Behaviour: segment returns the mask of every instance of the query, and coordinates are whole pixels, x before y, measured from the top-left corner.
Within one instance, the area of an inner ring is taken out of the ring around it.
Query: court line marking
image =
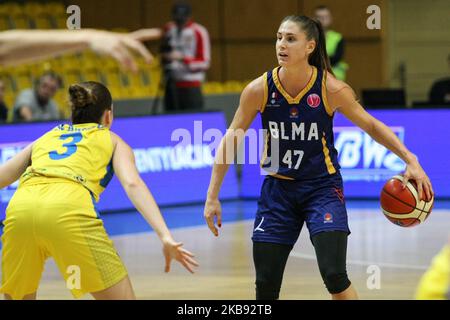
[[[349,218],[350,224],[360,223],[362,220],[363,217],[365,222],[369,220],[385,220],[382,213],[376,215],[370,216],[374,209],[366,208],[362,209],[354,208],[347,208],[349,216],[352,215],[351,220]],[[207,230],[209,230],[205,222],[202,224],[198,224],[183,226],[169,227],[170,231],[173,232],[179,230],[186,230],[199,228],[200,229],[206,227]],[[137,232],[129,231],[122,233],[112,235],[108,233],[111,238],[119,238],[125,236],[145,234],[150,233],[154,233],[154,229],[150,230],[140,231]],[[245,222],[254,222],[254,217],[237,220],[223,221],[223,225],[237,224]],[[445,209],[435,209],[433,211],[434,215],[443,213],[447,214],[449,210]],[[362,217],[361,214],[366,216]],[[351,211],[357,211],[355,213]],[[219,232],[221,230],[219,227]]]
[[[423,271],[428,269],[430,266],[400,264],[384,262],[376,262],[372,261],[356,260],[348,259],[346,264],[364,266],[376,265],[380,267],[392,268],[397,269],[402,269],[419,270]],[[156,236],[156,234],[153,229],[148,231],[122,234],[118,235],[111,236],[111,238],[116,239],[123,239],[130,238],[137,235],[146,235],[153,234]],[[173,233],[177,231],[199,229],[206,229],[208,232],[209,230],[206,225],[191,225],[193,226],[179,227],[170,230]],[[292,251],[290,254],[290,256],[297,258],[316,261],[316,256]],[[255,219],[242,219],[244,220],[230,221],[226,222],[227,225],[231,225],[251,222]]]
[[[423,270],[427,270],[429,266],[420,266],[401,264],[383,262],[379,262],[359,260],[354,260],[348,259],[347,264],[363,266],[378,265],[376,266],[399,269]],[[117,239],[123,239],[130,238],[137,235],[147,235],[152,234],[156,235],[154,231],[143,232],[128,234],[117,235],[111,237]],[[290,254],[290,256],[303,259],[316,261],[316,256],[292,251]],[[189,226],[175,229],[170,231],[184,230],[188,229],[192,230],[199,229],[205,229],[209,231],[206,226],[200,226]],[[238,224],[244,222],[248,222],[252,220],[242,220],[240,221],[234,221],[226,223],[229,224]]]
[[[209,231],[207,224],[204,222],[201,224],[197,224],[184,226],[170,227],[168,229],[172,232],[180,230],[202,229],[207,228],[205,229]],[[134,235],[139,235],[151,233],[155,233],[153,229],[149,230],[134,232],[131,231],[129,232],[112,235],[108,234],[111,238],[117,238],[129,236]],[[256,218],[252,217],[250,218],[246,218],[238,220],[223,221],[222,223],[224,226],[229,225],[244,223],[248,222],[253,223]],[[382,220],[386,218],[381,216],[375,217],[376,216],[371,217],[367,217],[367,220],[378,219]],[[363,209],[357,211],[366,214],[365,210],[366,211],[374,211],[370,209]],[[248,237],[251,238],[251,232]],[[219,235],[221,229],[219,227]],[[348,211],[353,210],[352,208]]]
[[[381,267],[383,267],[401,269],[424,270],[426,270],[430,267],[428,266],[412,265],[400,264],[384,262],[366,261],[362,260],[353,260],[349,259],[351,260],[347,260],[347,264],[365,266],[375,265]],[[316,260],[316,256],[297,252],[292,252],[291,251],[290,256],[297,258],[309,260]]]

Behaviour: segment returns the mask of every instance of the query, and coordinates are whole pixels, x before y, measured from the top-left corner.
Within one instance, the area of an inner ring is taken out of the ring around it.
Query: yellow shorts
[[[52,179],[51,183],[39,184],[26,183],[18,188],[8,206],[4,223],[2,258],[2,285],[0,292],[8,294],[14,299],[22,299],[24,295],[30,294],[37,291],[45,261],[49,257],[53,257],[67,285],[76,299],[87,293],[100,291],[109,288],[127,276],[127,272],[104,228],[103,222],[97,215],[90,193],[82,186],[76,183],[58,179]]]

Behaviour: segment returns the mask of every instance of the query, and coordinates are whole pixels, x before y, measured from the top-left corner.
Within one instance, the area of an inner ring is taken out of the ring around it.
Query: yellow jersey
[[[450,294],[450,245],[446,245],[439,253],[439,254],[434,257],[430,267],[422,277],[416,292],[416,299],[421,300],[435,300],[450,299],[449,292]]]
[[[109,128],[95,123],[74,124],[76,125],[64,124],[60,125],[45,134],[36,141],[32,147],[31,164],[22,176],[19,182],[19,189],[22,184],[30,184],[49,183],[48,177],[52,178],[67,179],[81,184],[89,190],[96,202],[98,202],[100,195],[112,178],[114,173],[112,165],[113,145]]]

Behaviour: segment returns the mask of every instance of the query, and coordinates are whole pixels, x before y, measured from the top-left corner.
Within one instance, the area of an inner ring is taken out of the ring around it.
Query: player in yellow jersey
[[[48,132],[0,167],[0,189],[20,178],[19,185],[7,208],[4,223],[2,262],[2,285],[0,292],[4,293],[6,299],[35,299],[45,260],[49,257],[53,257],[61,273],[70,287],[73,296],[77,298],[89,292],[95,299],[134,299],[135,297],[127,272],[104,228],[102,220],[98,216],[94,205],[115,172],[133,204],[153,228],[162,242],[166,264],[165,271],[169,272],[171,260],[175,259],[191,272],[197,264],[192,254],[172,238],[156,203],[137,170],[132,150],[120,137],[109,130],[113,121],[113,110],[111,94],[105,86],[96,82],[86,82],[70,86],[69,90],[72,112],[72,124],[61,125]],[[79,278],[72,278],[76,274]]]
[[[421,278],[414,297],[419,300],[450,300],[450,243],[449,241],[433,259],[430,266]]]

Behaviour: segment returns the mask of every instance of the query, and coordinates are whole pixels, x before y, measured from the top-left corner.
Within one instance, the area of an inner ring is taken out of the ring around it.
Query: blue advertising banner
[[[120,136],[132,147],[135,155],[137,167],[143,179],[151,191],[159,205],[168,205],[204,201],[209,183],[214,156],[214,150],[226,128],[225,118],[223,114],[219,112],[208,113],[127,118],[115,119],[112,130]],[[57,121],[46,123],[20,124],[0,126],[0,164],[5,162],[30,143],[59,124]],[[129,209],[133,207],[116,177],[110,183],[103,194],[97,207],[101,211]],[[238,184],[234,168],[230,168],[220,193],[222,199],[238,198]],[[3,219],[6,207],[18,184],[17,182],[12,185],[0,190],[0,219]]]
[[[450,197],[450,167],[447,160],[450,156],[450,110],[441,110],[368,110],[372,115],[390,127],[397,136],[418,158],[422,166],[430,178],[437,197]],[[349,197],[378,197],[384,184],[391,176],[404,171],[405,163],[390,151],[376,142],[366,133],[354,125],[341,114],[336,112],[334,124],[335,147],[338,152],[338,157],[344,182],[345,195]],[[247,162],[243,165],[240,197],[258,197],[264,174],[258,164],[251,164]],[[261,131],[261,120],[259,116],[253,123],[251,129]],[[244,156],[248,157],[249,146],[245,146]]]

